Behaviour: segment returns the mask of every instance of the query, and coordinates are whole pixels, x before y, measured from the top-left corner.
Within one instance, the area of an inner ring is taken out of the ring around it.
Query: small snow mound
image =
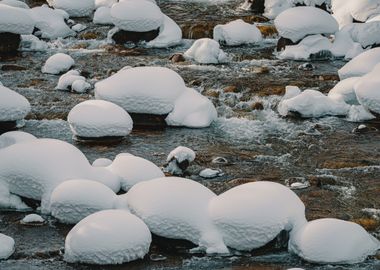
[[[104,210],[91,215],[80,221],[69,233],[66,238],[65,245],[65,253],[64,257],[65,261],[72,263],[77,262],[84,263],[105,265],[110,264],[120,264],[143,258],[148,253],[151,241],[151,234],[147,226],[137,217],[124,210]]]
[[[58,53],[54,55],[50,57],[49,57],[42,68],[42,72],[44,73],[53,74],[59,74],[68,71],[75,63],[74,59],[70,56],[66,54],[62,53]]]
[[[175,175],[181,175],[185,171],[192,161],[194,161],[196,156],[195,152],[191,149],[186,147],[180,146],[170,152],[168,156],[166,161],[168,162],[167,166],[165,167],[165,171]]]
[[[74,82],[77,82],[81,81],[85,83],[86,83],[85,78],[86,77],[81,76],[79,71],[77,70],[71,70],[65,73],[66,74],[61,75],[55,88],[56,90],[67,91],[71,89],[72,91]]]
[[[0,260],[7,259],[14,253],[15,249],[15,243],[14,239],[6,235],[0,233]]]
[[[34,214],[30,214],[26,216],[21,220],[22,225],[23,224],[36,223],[44,223],[45,221],[40,215]]]
[[[259,29],[254,25],[247,23],[240,19],[233,21],[228,23],[224,25],[218,25],[214,27],[213,34],[213,39],[221,43],[225,43],[227,45],[232,46],[236,46],[244,44],[251,44],[256,43],[262,41],[262,35]]]
[[[195,41],[193,45],[184,53],[184,56],[190,59],[192,59],[201,64],[215,64],[227,62],[228,58],[224,51],[220,49],[220,45],[217,41],[207,38],[203,38]]]
[[[0,121],[15,121],[24,119],[29,112],[30,112],[31,108],[29,101],[25,97],[10,89],[6,87],[0,85],[0,97],[1,95],[0,104]]]

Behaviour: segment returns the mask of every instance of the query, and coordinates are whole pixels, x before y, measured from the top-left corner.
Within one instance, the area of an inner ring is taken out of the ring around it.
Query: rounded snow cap
[[[24,8],[15,7],[0,3],[0,33],[6,32],[23,35],[32,34],[33,30],[34,30],[35,22],[31,16],[29,11]]]
[[[22,120],[30,112],[31,108],[29,101],[25,97],[10,89],[4,86],[0,86],[0,121],[13,121]]]

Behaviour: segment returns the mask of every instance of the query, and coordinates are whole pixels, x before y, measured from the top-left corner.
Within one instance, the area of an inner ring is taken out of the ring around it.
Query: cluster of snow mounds
[[[137,217],[124,210],[105,210],[93,214],[80,221],[68,234],[65,241],[65,253],[64,257],[65,261],[73,263],[76,262],[105,265],[112,264],[120,264],[142,258],[148,253],[151,241],[151,234],[147,226]]]
[[[213,32],[213,39],[219,42],[231,46],[236,46],[244,44],[251,44],[259,42],[262,40],[262,35],[259,29],[254,25],[247,23],[240,19],[233,21],[228,23],[224,25],[219,25],[215,26]]]
[[[51,214],[61,222],[71,224],[75,224],[84,218],[96,212],[103,210],[113,209],[114,207],[117,196],[112,190],[103,184],[90,180],[74,179],[63,182],[52,191],[50,203]]]
[[[19,131],[9,131],[11,132],[2,133],[4,134],[0,135],[0,149],[3,148],[7,147],[14,144],[26,141],[28,141],[37,139],[36,137],[31,134],[25,132]]]
[[[75,0],[47,0],[48,4],[56,9],[61,9],[67,12],[70,16],[71,17],[85,17],[91,15],[91,14],[95,8],[95,1],[93,0],[83,0],[79,1]]]
[[[42,68],[42,72],[44,73],[53,74],[57,75],[68,71],[75,63],[74,59],[70,56],[66,54],[62,53],[57,53],[48,58],[43,67]]]
[[[225,53],[220,47],[220,44],[216,41],[212,39],[207,38],[203,38],[195,41],[193,44],[184,54],[185,57],[196,61],[201,64],[215,64],[224,63],[228,61],[228,57]]]
[[[33,18],[30,14],[28,9],[10,6],[5,4],[0,4],[0,33],[6,32],[10,33],[19,34],[32,34],[35,26],[35,22]]]
[[[214,193],[204,186],[194,181],[188,179],[173,177],[155,179],[137,184],[131,188],[127,194],[127,199],[131,212],[140,217],[147,225],[152,233],[164,237],[176,239],[184,239],[192,242],[197,245],[208,253],[227,253],[228,251],[220,234],[212,223],[208,211],[208,205],[211,199],[217,196]]]
[[[350,222],[334,219],[319,219],[310,222],[292,231],[289,243],[289,250],[307,261],[316,263],[341,264],[349,264],[358,263],[364,261],[368,256],[373,255],[380,249],[380,242],[365,231],[362,227],[357,224]]]
[[[218,230],[222,233],[225,244],[234,249],[251,251],[253,249],[261,247],[273,240],[283,230],[291,231],[295,226],[300,226],[306,223],[305,214],[305,206],[295,193],[283,185],[271,182],[254,182],[235,187],[218,196],[213,198],[210,203],[209,209],[211,217]]]
[[[6,235],[0,233],[0,260],[6,259],[8,258],[14,253],[15,249],[15,243],[14,239]]]
[[[136,184],[140,182],[150,180],[156,178],[164,177],[164,173],[153,163],[148,160],[129,154],[122,153],[122,154],[117,155],[112,164],[105,168],[121,178],[121,186],[122,190],[127,191]]]
[[[49,204],[51,192],[60,184],[65,181],[72,179],[89,179],[100,182],[108,186],[115,192],[119,191],[120,187],[120,179],[105,168],[99,167],[93,167],[82,152],[72,145],[62,141],[51,139],[36,139],[14,144],[0,150],[0,181],[6,185],[11,193],[35,200],[41,200],[41,210],[45,213],[50,213]]]
[[[79,71],[77,70],[71,70],[60,76],[57,85],[55,88],[56,90],[67,91],[71,90],[72,91],[78,93],[83,93],[90,89],[91,85],[87,82],[85,77],[81,76]]]
[[[69,112],[68,119],[69,124],[72,131],[75,136],[89,138],[114,137],[123,137],[128,135],[132,131],[133,121],[127,112],[119,106],[111,102],[100,100],[88,100],[77,105]]]
[[[13,121],[22,120],[30,112],[31,108],[29,101],[25,97],[10,89],[4,86],[0,85],[0,122]]]
[[[174,175],[181,175],[187,168],[190,164],[190,163],[194,161],[196,156],[195,152],[191,149],[186,147],[180,146],[170,152],[167,158],[167,164],[165,168],[165,171],[170,173]]]

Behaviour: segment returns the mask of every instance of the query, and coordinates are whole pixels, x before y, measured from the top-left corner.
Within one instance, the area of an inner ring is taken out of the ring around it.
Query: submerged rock
[[[21,42],[21,36],[18,34],[11,33],[7,32],[3,33],[0,33],[0,54],[5,54],[15,52],[18,50]]]
[[[148,42],[154,40],[159,34],[159,28],[154,30],[143,32],[136,32],[132,31],[120,30],[113,34],[111,37],[115,42],[117,44],[123,45],[126,43],[130,42],[137,43],[143,41]]]

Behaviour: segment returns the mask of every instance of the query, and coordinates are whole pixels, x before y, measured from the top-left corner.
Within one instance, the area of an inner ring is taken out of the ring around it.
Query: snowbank
[[[87,217],[78,223],[69,233],[66,238],[65,245],[65,253],[64,257],[65,261],[72,263],[76,262],[102,265],[111,264],[120,264],[142,258],[148,253],[151,241],[151,234],[145,223],[135,216],[124,210],[106,210],[98,212]]]
[[[7,32],[17,34],[32,34],[35,24],[34,20],[27,9],[9,6],[10,5],[0,4],[0,33]]]
[[[213,39],[219,42],[231,46],[236,46],[244,44],[251,44],[259,42],[262,40],[262,35],[259,29],[254,25],[247,23],[240,19],[233,21],[228,23],[224,25],[216,25],[213,31]]]
[[[305,214],[305,206],[295,193],[285,186],[271,182],[255,182],[241,185],[231,189],[212,199],[209,206],[210,215],[215,225],[222,234],[226,245],[238,250],[251,250],[263,246],[272,240],[283,230],[290,230],[296,226],[306,223]]]
[[[224,253],[228,252],[219,233],[213,225],[208,213],[208,205],[210,200],[216,196],[214,193],[202,185],[194,181],[182,178],[171,177],[160,178],[140,183],[131,188],[127,194],[128,204],[132,212],[143,219],[153,233],[163,237],[178,239],[184,239],[192,242],[200,247],[205,249],[207,253]]]
[[[0,260],[5,259],[7,259],[14,253],[15,249],[15,243],[14,239],[10,237],[0,233]]]
[[[164,21],[160,28],[160,31],[158,37],[153,40],[148,42],[146,45],[147,47],[162,48],[170,47],[178,45],[182,42],[182,31],[180,27],[176,24],[176,22],[169,17],[165,15],[164,16]]]
[[[61,9],[67,12],[70,16],[71,17],[85,17],[91,15],[92,12],[95,8],[95,1],[93,0],[79,0],[81,1],[75,0],[47,0],[50,6],[54,7],[56,9]]]
[[[180,95],[184,92],[186,88],[183,79],[175,72],[167,68],[159,67],[138,67],[132,68],[122,69],[112,76],[102,81],[95,84],[95,98],[110,101],[120,106],[130,113],[142,113],[162,115],[169,113],[173,110],[175,102]]]
[[[113,209],[115,200],[117,196],[111,189],[104,185],[95,181],[79,179],[75,179],[66,181],[56,187],[52,193],[51,198],[51,214],[61,222],[71,224],[75,224],[84,218],[94,213],[102,210]]]
[[[25,97],[6,87],[0,85],[0,97],[1,95],[0,104],[0,121],[13,121],[22,120],[30,112],[31,108],[29,101]]]
[[[122,108],[117,105],[107,101],[99,100],[89,100],[78,104],[69,112],[68,119],[69,124],[72,131],[75,136],[92,138],[109,137],[123,137],[128,135],[132,131],[133,125],[133,121],[127,112]]]
[[[207,38],[203,38],[195,41],[191,47],[184,53],[184,56],[197,62],[201,64],[215,64],[227,62],[228,58],[224,51],[220,49],[220,45],[217,41]]]
[[[351,77],[355,77],[362,76],[368,73],[379,63],[380,63],[380,48],[376,48],[366,51],[352,59],[352,60],[345,65],[339,70],[338,71],[339,76],[341,80]]]
[[[308,223],[292,232],[289,244],[289,250],[309,262],[322,263],[347,264],[362,262],[370,255],[374,255],[380,247],[379,241],[366,232],[362,227],[357,224],[350,222],[334,219],[319,219]]]
[[[150,180],[156,178],[164,177],[164,175],[160,168],[153,163],[148,160],[132,155],[118,154],[112,163],[112,164],[107,167],[108,170],[121,178],[121,187],[124,191],[128,190],[136,184],[140,182]]]
[[[28,141],[37,139],[36,137],[31,134],[25,132],[19,131],[9,131],[11,132],[2,133],[4,134],[0,135],[0,149],[3,148],[7,147],[14,144],[26,141]]]
[[[68,71],[75,63],[74,59],[70,56],[66,54],[62,53],[57,53],[47,59],[47,60],[42,68],[42,72],[44,73],[53,74],[59,74]]]

